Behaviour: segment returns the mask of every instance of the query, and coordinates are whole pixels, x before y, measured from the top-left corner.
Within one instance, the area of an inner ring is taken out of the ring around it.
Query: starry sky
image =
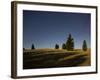
[[[35,48],[54,48],[55,46],[55,44],[59,44],[60,49],[61,48],[63,43],[65,43],[67,40],[69,34],[71,34],[74,39],[74,42],[75,48],[79,48],[78,49],[82,48],[83,40],[86,40],[87,44],[87,45],[90,49],[91,41],[90,42],[91,38],[91,15],[88,13],[76,13],[72,12],[74,13],[66,12],[59,12],[43,11],[35,11],[27,10],[23,10],[23,47],[26,48],[31,48],[31,45],[34,44]]]

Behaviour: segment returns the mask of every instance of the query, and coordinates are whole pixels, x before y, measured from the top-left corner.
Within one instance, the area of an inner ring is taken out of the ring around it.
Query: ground
[[[83,66],[89,66],[91,65],[90,62],[91,64],[90,59],[90,49],[86,50],[88,51],[83,51],[79,49],[76,49],[72,51],[69,51],[61,49],[32,49],[34,50],[29,49],[25,49],[23,52],[23,69],[27,69],[42,68],[47,68],[62,67],[68,67]]]

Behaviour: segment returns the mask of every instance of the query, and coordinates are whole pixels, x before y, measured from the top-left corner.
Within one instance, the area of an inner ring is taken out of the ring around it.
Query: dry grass
[[[90,60],[90,55],[91,57],[90,53],[91,53],[89,48],[87,51],[83,51],[80,49],[76,49],[73,51],[69,51],[61,49],[35,49],[33,50],[27,49],[23,51],[23,56],[24,54],[23,59],[23,64],[24,62],[23,67],[25,69],[37,68],[41,68],[56,67],[66,67],[81,66],[90,66],[91,61]]]

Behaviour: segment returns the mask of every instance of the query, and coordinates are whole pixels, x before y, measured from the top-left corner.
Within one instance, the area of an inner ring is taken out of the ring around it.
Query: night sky
[[[91,28],[91,15],[86,13],[76,13],[60,12],[55,12],[39,11],[33,11],[23,10],[23,47],[26,48],[31,48],[32,43],[34,44],[35,48],[54,48],[55,46],[55,44],[59,44],[60,48],[61,48],[63,43],[65,43],[67,39],[69,34],[71,34],[74,39],[75,48],[82,48],[83,40],[86,40],[88,48],[89,46],[90,48],[90,42],[91,44],[90,40],[91,38],[90,36],[91,30],[90,26]]]

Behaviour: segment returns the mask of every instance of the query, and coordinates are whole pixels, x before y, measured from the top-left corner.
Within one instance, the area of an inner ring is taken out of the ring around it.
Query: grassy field
[[[88,51],[83,51],[79,49],[73,51],[69,51],[60,49],[35,49],[33,50],[27,49],[23,51],[23,69],[27,69],[42,68],[46,68],[61,67],[67,67],[82,66],[89,66],[91,65],[90,62],[91,64],[90,59],[90,49],[86,50]]]

